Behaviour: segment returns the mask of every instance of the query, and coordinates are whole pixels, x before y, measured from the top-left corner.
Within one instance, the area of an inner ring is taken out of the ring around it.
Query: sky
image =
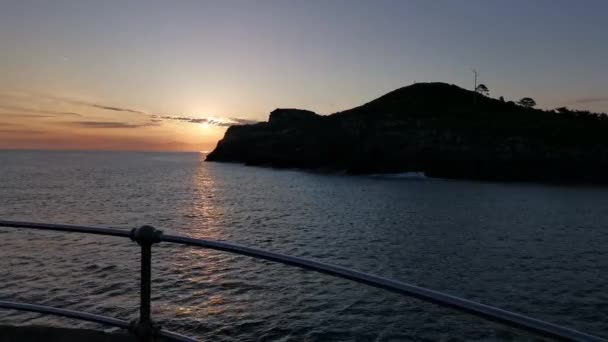
[[[176,1],[88,0],[9,0],[0,2],[0,149],[63,149],[205,151],[212,150],[229,125],[266,120],[270,111],[278,107],[303,108],[325,115],[358,106],[395,89],[416,82],[440,81],[473,88],[472,68],[478,69],[480,82],[488,86],[492,97],[504,96],[508,101],[532,96],[541,108],[568,107],[608,112],[608,0],[564,0],[433,0],[308,0]]]

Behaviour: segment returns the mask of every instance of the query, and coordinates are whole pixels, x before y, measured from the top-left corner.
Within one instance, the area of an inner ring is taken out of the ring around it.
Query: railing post
[[[141,260],[140,301],[140,309],[139,318],[132,323],[132,332],[142,341],[151,341],[158,333],[160,329],[154,323],[151,318],[151,254],[152,244],[161,242],[162,231],[158,230],[151,226],[143,226],[139,228],[133,228],[130,233],[131,240],[136,241],[141,247]]]

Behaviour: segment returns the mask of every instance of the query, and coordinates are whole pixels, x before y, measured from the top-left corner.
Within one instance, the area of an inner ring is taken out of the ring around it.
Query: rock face
[[[431,177],[503,180],[563,181],[586,182],[608,182],[608,116],[581,112],[555,112],[524,108],[513,103],[496,100],[455,86],[442,83],[420,83],[398,89],[360,107],[325,116],[299,109],[276,109],[270,115],[269,122],[229,127],[214,151],[207,156],[207,161],[239,162],[251,165],[343,171],[354,174],[411,172],[422,172]]]

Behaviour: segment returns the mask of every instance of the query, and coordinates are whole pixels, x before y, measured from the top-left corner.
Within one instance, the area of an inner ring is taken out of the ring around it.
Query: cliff
[[[608,182],[608,115],[562,110],[558,112],[533,109],[494,99],[451,85],[440,83],[418,83],[389,93],[362,106],[325,116],[299,109],[277,109],[271,113],[268,122],[229,127],[224,137],[207,157],[207,161],[239,162],[251,165],[343,171],[354,174],[410,172],[422,172],[431,177],[503,180],[563,181],[586,182]]]

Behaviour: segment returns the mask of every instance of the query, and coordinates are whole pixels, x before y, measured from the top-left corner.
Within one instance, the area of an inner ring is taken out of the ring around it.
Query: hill
[[[207,161],[239,162],[251,165],[343,171],[353,174],[410,172],[423,172],[429,177],[505,180],[584,182],[608,182],[608,115],[562,109],[555,112],[523,107],[511,102],[501,101],[445,83],[417,83],[394,91],[359,107],[325,116],[299,109],[277,109],[270,113],[269,122],[229,127],[224,137],[207,157]]]

